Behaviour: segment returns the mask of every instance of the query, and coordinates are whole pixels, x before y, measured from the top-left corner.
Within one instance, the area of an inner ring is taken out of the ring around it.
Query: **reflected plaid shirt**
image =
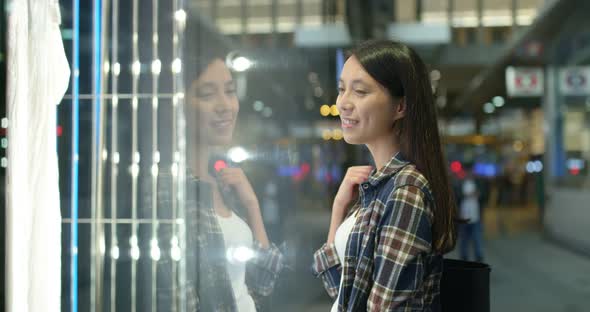
[[[321,278],[328,293],[334,300],[337,298],[341,279],[342,283],[338,305],[338,311],[440,311],[439,295],[442,272],[442,255],[435,253],[432,248],[432,237],[433,205],[431,193],[426,179],[414,166],[396,155],[380,170],[372,173],[368,181],[359,186],[360,199],[352,210],[361,209],[347,242],[344,262],[338,257],[334,244],[325,244],[314,253],[313,273]]]
[[[211,198],[212,194],[211,185],[194,178],[188,177],[187,217],[187,246],[188,250],[187,254],[187,311],[219,312],[238,312],[231,283],[226,268],[226,256],[223,234],[213,209]],[[256,256],[246,263],[246,282],[248,289],[256,304],[257,311],[261,311],[261,299],[271,294],[277,277],[283,266],[283,256],[277,247],[273,244],[265,250],[257,241],[254,241],[253,248]],[[237,208],[240,204],[233,200],[230,205],[237,214],[244,219]],[[233,198],[233,194],[221,194],[226,198]]]

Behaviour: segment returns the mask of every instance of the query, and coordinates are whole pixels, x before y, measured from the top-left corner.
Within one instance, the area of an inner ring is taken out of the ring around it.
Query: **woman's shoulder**
[[[432,218],[432,211],[429,207],[432,199],[430,186],[426,177],[412,164],[408,164],[393,176],[390,179],[390,188],[388,189],[386,202],[402,202],[417,209],[427,211],[426,215]]]
[[[428,181],[424,175],[413,164],[409,163],[402,168],[389,178],[387,182],[382,185],[379,196],[383,202],[387,202],[399,200],[401,196],[404,200],[417,201],[421,201],[420,198],[427,198],[431,192]],[[414,199],[410,199],[411,196]]]
[[[429,184],[427,178],[417,169],[415,165],[410,163],[405,166],[401,169],[393,176],[391,177],[391,181],[394,185],[395,188],[406,186],[413,186],[417,187],[421,189],[429,189]]]

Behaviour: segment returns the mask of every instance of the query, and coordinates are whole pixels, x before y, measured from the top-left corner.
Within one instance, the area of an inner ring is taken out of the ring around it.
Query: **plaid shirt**
[[[233,312],[237,309],[232,287],[226,268],[227,262],[223,233],[213,211],[211,185],[194,178],[188,177],[187,220],[187,248],[189,252],[187,256],[187,300],[188,311],[221,312]],[[274,244],[265,250],[258,242],[254,241],[253,248],[256,256],[246,263],[246,285],[257,306],[257,310],[261,312],[261,299],[271,293],[274,287],[276,279],[283,266],[283,255]],[[235,213],[240,215],[239,203],[235,200],[234,194],[222,194],[229,202]]]
[[[342,282],[338,304],[338,311],[440,311],[440,281],[442,274],[442,255],[435,253],[432,248],[433,201],[427,180],[417,170],[415,166],[401,159],[396,155],[380,170],[371,174],[368,181],[359,186],[360,199],[352,210],[360,209],[357,219],[348,239],[344,259],[339,259],[334,244],[325,244],[314,253],[313,273],[321,278],[328,293],[333,299],[337,299],[341,278]]]

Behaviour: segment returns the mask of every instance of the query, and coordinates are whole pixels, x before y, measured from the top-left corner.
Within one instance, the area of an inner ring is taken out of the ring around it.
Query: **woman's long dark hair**
[[[405,116],[396,122],[395,129],[403,157],[415,165],[418,170],[427,178],[434,198],[434,217],[432,229],[433,235],[433,247],[435,251],[443,253],[454,248],[456,237],[454,223],[456,211],[455,200],[450,184],[446,162],[442,149],[433,94],[428,71],[424,63],[414,50],[402,43],[393,41],[380,40],[365,42],[351,52],[356,57],[366,71],[378,82],[387,89],[392,97],[404,99],[406,105]]]

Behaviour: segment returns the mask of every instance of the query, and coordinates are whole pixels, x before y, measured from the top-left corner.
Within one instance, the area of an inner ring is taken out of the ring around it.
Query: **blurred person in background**
[[[337,102],[345,141],[350,144],[363,144],[368,147],[376,166],[357,166],[348,168],[333,203],[329,234],[326,242],[314,255],[314,273],[322,279],[325,288],[334,301],[331,311],[440,311],[440,282],[442,274],[443,254],[454,247],[456,236],[454,230],[455,205],[440,141],[431,85],[426,66],[414,50],[399,42],[383,41],[369,41],[356,48],[346,62],[339,81]]]
[[[187,241],[188,306],[190,311],[229,311],[252,312],[264,310],[266,299],[273,290],[277,277],[283,266],[283,256],[277,247],[269,241],[261,214],[260,203],[248,179],[241,168],[213,168],[210,161],[215,150],[231,143],[239,109],[235,80],[225,63],[225,54],[198,51],[194,58],[189,58],[187,85],[188,92],[186,109],[187,123]]]
[[[482,180],[476,178],[473,171],[473,163],[467,163],[464,165],[465,171],[465,177],[457,182],[455,192],[459,210],[459,218],[465,222],[459,224],[459,238],[460,256],[462,260],[470,260],[469,251],[472,244],[475,256],[475,261],[483,262],[483,241],[482,216],[482,210],[488,198],[488,189]]]

